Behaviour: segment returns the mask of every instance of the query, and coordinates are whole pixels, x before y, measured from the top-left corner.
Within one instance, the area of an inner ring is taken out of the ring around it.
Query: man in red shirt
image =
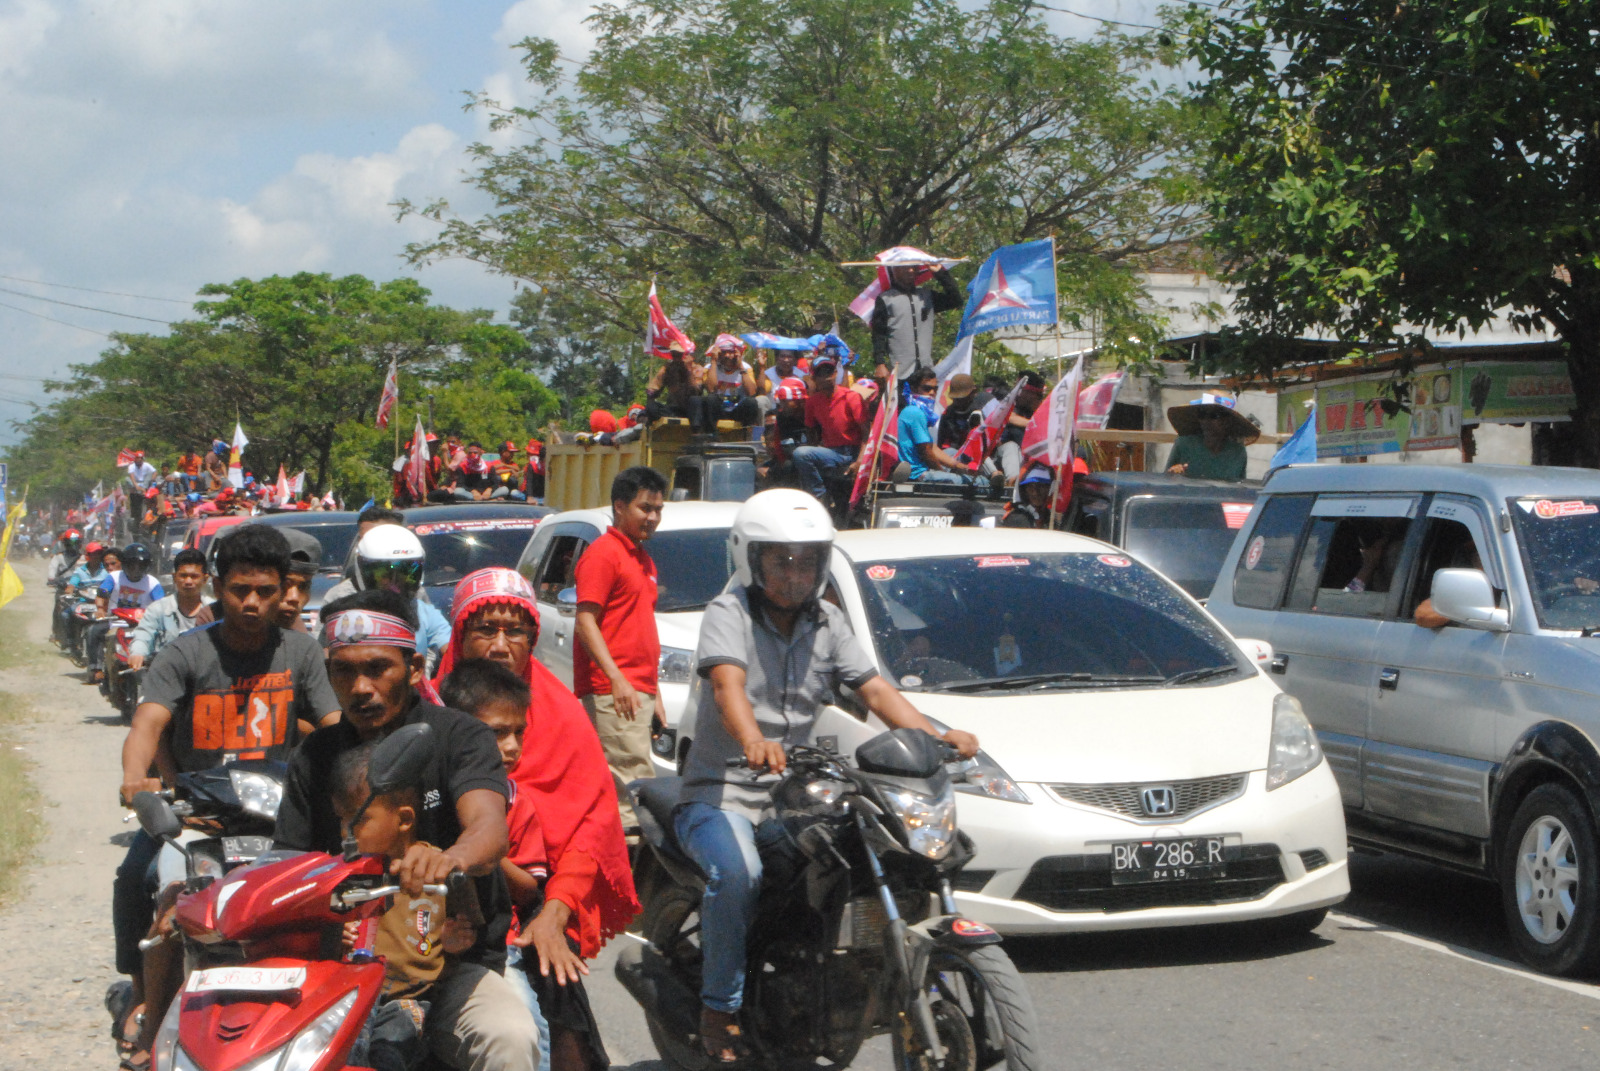
[[[861,394],[836,386],[837,364],[832,355],[820,354],[813,359],[812,370],[814,389],[806,401],[805,418],[807,426],[820,429],[820,445],[801,446],[794,451],[793,460],[803,488],[819,500],[826,501],[826,478],[853,470],[864,435],[865,411]]]
[[[612,483],[613,524],[582,554],[575,572],[577,606],[573,652],[575,692],[593,721],[615,780],[623,828],[631,833],[637,824],[625,787],[632,780],[653,776],[650,745],[652,720],[655,714],[660,647],[655,618],[657,594],[656,567],[644,547],[660,523],[666,488],[666,478],[650,467],[638,466],[620,471]]]

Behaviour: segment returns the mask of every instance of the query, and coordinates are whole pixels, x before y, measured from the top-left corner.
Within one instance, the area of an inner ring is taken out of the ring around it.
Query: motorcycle
[[[895,1071],[973,1071],[1000,1063],[1015,1071],[1043,1067],[1030,995],[992,928],[957,913],[950,880],[973,855],[971,841],[956,828],[953,783],[946,766],[956,753],[925,733],[902,728],[876,736],[857,749],[854,767],[827,747],[787,746],[788,768],[773,790],[773,806],[785,832],[782,848],[764,859],[764,877],[747,947],[742,1028],[757,1067],[847,1066],[868,1037],[889,1032]],[[646,1012],[648,1030],[661,1057],[670,1067],[698,1071],[712,1065],[699,1044],[701,961],[699,908],[706,878],[675,839],[672,817],[682,779],[656,778],[629,785],[645,843],[635,874],[643,905],[640,942],[621,949],[615,975]]]
[[[67,597],[67,643],[66,648],[69,658],[75,666],[82,668],[87,666],[86,641],[88,627],[95,622],[96,602],[92,595],[84,596],[75,591],[70,591]]]
[[[364,1023],[382,992],[385,968],[371,944],[377,926],[361,926],[362,939],[349,951],[325,938],[349,920],[374,920],[387,911],[400,886],[389,883],[387,858],[358,855],[351,846],[343,856],[268,850],[251,864],[217,875],[193,852],[178,847],[183,824],[172,805],[155,793],[138,793],[133,801],[142,829],[185,857],[188,872],[173,917],[184,944],[186,981],[163,1017],[152,1052],[151,1071],[208,1071],[246,1067],[279,1071],[330,1071],[346,1067]],[[383,794],[417,782],[431,758],[434,743],[426,724],[397,729],[373,752],[367,776],[372,793]],[[432,895],[471,895],[464,875],[455,874],[448,885],[424,887]]]
[[[133,631],[146,612],[141,608],[120,608],[113,611],[109,622],[110,628],[104,647],[104,689],[107,700],[119,713],[123,724],[130,725],[138,701],[141,672],[131,669],[130,643]]]
[[[277,760],[237,760],[209,769],[178,774],[175,787],[159,794],[183,829],[163,846],[157,860],[158,888],[186,879],[190,873],[217,879],[271,851],[273,831],[287,773],[287,764]]]

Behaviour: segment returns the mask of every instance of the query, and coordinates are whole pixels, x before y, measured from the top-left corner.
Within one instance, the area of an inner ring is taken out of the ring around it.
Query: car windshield
[[[1253,490],[1229,501],[1170,498],[1134,498],[1127,504],[1125,533],[1121,544],[1145,560],[1196,598],[1208,598],[1223,561],[1253,505]]]
[[[720,593],[731,574],[727,551],[728,528],[659,530],[645,546],[657,567],[658,578],[657,613],[703,610],[706,604]]]
[[[322,524],[304,523],[293,526],[319,540],[322,550],[319,570],[341,571],[348,556],[357,528],[355,521]]]
[[[514,519],[498,523],[490,521],[424,524],[413,527],[424,549],[427,581],[430,585],[453,584],[474,571],[493,566],[514,568],[534,531],[538,521]]]
[[[867,618],[884,673],[903,688],[943,692],[1014,692],[1040,689],[1173,684],[1232,676],[1246,665],[1229,638],[1156,572],[1121,554],[1029,554],[911,559],[856,567]]]
[[[1600,497],[1561,499],[1510,499],[1510,509],[1525,562],[1531,592],[1541,626],[1553,629],[1600,630]]]

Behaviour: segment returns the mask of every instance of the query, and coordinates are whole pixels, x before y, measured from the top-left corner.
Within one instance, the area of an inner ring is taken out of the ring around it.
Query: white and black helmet
[[[831,547],[835,534],[833,522],[826,508],[813,496],[799,490],[779,488],[761,492],[748,499],[740,508],[732,524],[728,545],[736,581],[748,587],[765,588],[757,561],[757,550],[767,544],[791,545],[818,544]],[[829,555],[824,553],[821,557],[812,598],[820,597],[827,579]]]
[[[371,529],[357,544],[355,585],[360,590],[373,590],[383,588],[400,589],[407,597],[414,596],[424,580],[425,554],[419,538],[408,529],[396,524],[381,524]]]

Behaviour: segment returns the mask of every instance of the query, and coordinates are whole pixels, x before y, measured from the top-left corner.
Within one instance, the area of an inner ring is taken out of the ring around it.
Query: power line
[[[66,289],[91,293],[178,304],[188,306],[192,305],[193,301],[96,289],[66,284],[54,283],[0,274],[0,279],[40,286]]]
[[[62,301],[57,299],[31,294],[0,286],[0,293],[7,293],[26,298],[83,310],[118,316],[170,326],[170,321],[148,317]]]
[[[97,335],[103,338],[111,338],[110,334],[93,329],[84,327],[24,308],[0,301],[0,306],[45,320]]]

